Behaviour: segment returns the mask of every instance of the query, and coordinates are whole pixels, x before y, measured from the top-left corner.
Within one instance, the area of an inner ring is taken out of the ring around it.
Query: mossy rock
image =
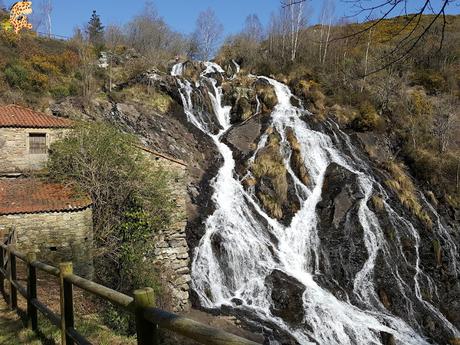
[[[254,88],[259,99],[262,104],[263,112],[271,112],[276,105],[278,104],[278,100],[274,89],[272,85],[270,85],[267,81],[263,80],[257,80],[254,84]]]
[[[278,133],[274,132],[268,138],[267,146],[259,152],[253,164],[250,168],[257,181],[256,188],[259,199],[264,207],[270,215],[278,219],[283,218],[283,204],[288,200],[288,192],[287,171],[280,153],[280,137]]]
[[[322,92],[320,84],[313,80],[299,79],[295,79],[297,80],[291,81],[290,86],[296,96],[297,96],[304,100],[306,106],[309,110],[315,114],[320,115],[324,115],[326,108],[325,104],[326,102],[326,97]]]
[[[442,265],[442,247],[440,241],[436,239],[432,241],[434,254],[435,256],[436,265],[439,267]]]
[[[371,203],[375,211],[380,212],[382,212],[384,209],[384,202],[381,196],[373,194],[371,198]]]
[[[287,131],[287,139],[290,144],[292,150],[291,161],[291,165],[296,175],[306,186],[310,185],[311,181],[309,173],[305,165],[303,157],[301,151],[301,146],[296,137],[295,136],[293,129],[289,128]]]
[[[241,97],[243,98],[238,99],[237,103],[236,104],[236,112],[239,116],[240,120],[245,120],[249,118],[253,114],[253,110],[252,106],[247,98]]]
[[[183,76],[184,78],[195,82],[199,80],[200,79],[200,75],[202,71],[203,67],[201,63],[189,61],[186,61],[183,65]]]

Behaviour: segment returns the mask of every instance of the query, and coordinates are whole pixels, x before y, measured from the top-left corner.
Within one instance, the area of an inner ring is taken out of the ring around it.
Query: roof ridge
[[[53,114],[48,114],[44,112],[16,104],[10,104],[6,105],[0,105],[0,127],[48,128],[62,128],[71,127],[73,122],[71,119],[64,117],[60,117]]]

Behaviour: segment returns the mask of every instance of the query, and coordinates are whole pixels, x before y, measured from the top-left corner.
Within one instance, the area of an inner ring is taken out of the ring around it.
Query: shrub
[[[358,131],[370,131],[381,128],[383,125],[383,121],[381,117],[377,113],[373,105],[370,102],[366,101],[360,105],[359,110],[358,116],[352,121],[352,128]]]
[[[25,89],[29,88],[29,71],[23,66],[19,64],[11,64],[6,67],[4,72],[6,80],[11,87],[16,87],[20,89]]]
[[[59,70],[57,66],[50,61],[46,57],[42,56],[40,56],[34,55],[28,62],[33,68],[33,69],[42,74],[55,75],[59,74]]]
[[[448,91],[448,84],[444,76],[440,74],[440,72],[428,69],[424,69],[422,70],[418,70],[414,73],[413,78],[413,84],[420,85],[424,87],[427,92],[431,95],[435,95],[444,92]]]
[[[112,126],[102,123],[79,123],[66,138],[52,145],[48,166],[53,179],[75,185],[83,192],[91,196],[93,203],[93,214],[95,249],[95,271],[97,280],[109,286],[125,293],[141,286],[156,286],[156,279],[152,269],[154,258],[153,247],[153,234],[170,225],[170,215],[173,205],[168,183],[171,176],[161,169],[153,165],[136,146],[137,141],[133,136],[122,133]]]
[[[55,98],[59,100],[60,99],[71,96],[75,96],[78,95],[80,90],[78,85],[76,84],[75,80],[65,80],[63,81],[58,81],[54,86],[50,87],[50,94]]]

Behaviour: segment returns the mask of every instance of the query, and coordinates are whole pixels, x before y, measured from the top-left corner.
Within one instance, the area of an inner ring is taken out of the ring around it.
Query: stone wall
[[[190,303],[189,299],[190,267],[189,251],[186,239],[186,233],[185,231],[187,222],[186,203],[186,165],[178,161],[174,161],[151,154],[146,155],[158,166],[167,171],[171,174],[171,188],[176,208],[173,214],[172,225],[166,230],[155,235],[155,250],[156,260],[160,267],[162,274],[162,278],[166,277],[168,290],[172,293],[172,306],[174,312],[182,312],[190,310]]]
[[[7,232],[11,229],[16,230],[17,244],[17,249],[22,252],[36,252],[38,259],[55,266],[64,261],[72,261],[74,264],[74,269],[75,273],[87,278],[92,278],[93,273],[92,250],[93,235],[92,214],[92,209],[89,207],[86,209],[74,212],[61,212],[7,215],[0,215],[0,232]]]
[[[33,170],[38,170],[44,167],[48,159],[48,154],[29,154],[29,133],[42,133],[46,134],[46,142],[48,147],[55,141],[60,139],[68,129],[44,128],[0,128],[0,174],[2,174],[25,172]]]

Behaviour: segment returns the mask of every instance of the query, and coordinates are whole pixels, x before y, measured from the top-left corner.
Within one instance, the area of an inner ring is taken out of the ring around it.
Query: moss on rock
[[[258,154],[253,164],[250,168],[257,181],[257,195],[265,209],[274,217],[278,219],[283,218],[283,205],[286,201],[288,197],[288,190],[287,171],[280,152],[280,137],[278,133],[274,132],[269,135],[267,145]]]
[[[305,165],[303,156],[302,156],[300,143],[298,141],[295,135],[293,130],[289,128],[287,131],[287,139],[290,144],[292,150],[291,161],[291,165],[296,175],[304,184],[308,186],[311,182],[309,173]]]

